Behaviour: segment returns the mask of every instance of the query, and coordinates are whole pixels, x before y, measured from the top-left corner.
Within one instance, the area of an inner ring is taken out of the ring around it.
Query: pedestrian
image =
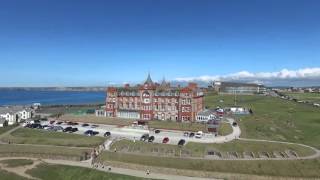
[[[111,166],[109,166],[108,170],[111,171]]]
[[[146,174],[149,175],[150,175],[150,170],[146,170]]]

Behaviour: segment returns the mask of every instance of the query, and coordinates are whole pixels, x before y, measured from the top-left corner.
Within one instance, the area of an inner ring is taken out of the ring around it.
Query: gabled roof
[[[148,72],[148,76],[144,84],[153,85],[154,84],[151,78],[150,72],[149,74]]]

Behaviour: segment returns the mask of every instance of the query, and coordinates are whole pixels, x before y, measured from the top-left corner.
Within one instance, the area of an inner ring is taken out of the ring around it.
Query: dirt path
[[[0,158],[0,161],[4,160],[15,159],[28,159],[33,160],[33,164],[31,165],[22,166],[14,167],[8,167],[0,162],[0,169],[2,169],[4,170],[18,175],[29,179],[36,179],[38,180],[38,178],[33,177],[26,173],[26,171],[35,168],[39,163],[40,165],[41,161],[36,159],[24,158]]]

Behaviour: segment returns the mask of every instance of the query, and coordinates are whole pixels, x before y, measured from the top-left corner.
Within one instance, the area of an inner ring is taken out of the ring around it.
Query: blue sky
[[[159,1],[151,0],[119,0],[115,1],[97,0],[88,1],[84,0],[3,0],[0,4],[0,86],[52,86],[105,85],[111,82],[117,83],[142,81],[150,70],[155,80],[160,80],[163,76],[171,80],[187,77],[216,76],[223,76],[245,71],[255,74],[262,72],[279,72],[284,69],[295,71],[306,68],[315,68],[320,67],[320,1],[316,0],[227,0],[163,0]]]

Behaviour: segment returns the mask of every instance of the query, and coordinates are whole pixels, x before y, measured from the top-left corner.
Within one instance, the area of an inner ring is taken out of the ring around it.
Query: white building
[[[214,111],[213,111],[206,109],[202,111],[197,114],[196,119],[197,122],[208,122],[210,120],[215,120],[217,117]]]
[[[0,118],[4,118],[7,122],[8,121],[9,126],[10,125],[14,125],[13,124],[21,122],[22,120],[26,120],[32,118],[33,112],[34,111],[30,108],[22,106],[8,106],[6,107],[0,107]]]

